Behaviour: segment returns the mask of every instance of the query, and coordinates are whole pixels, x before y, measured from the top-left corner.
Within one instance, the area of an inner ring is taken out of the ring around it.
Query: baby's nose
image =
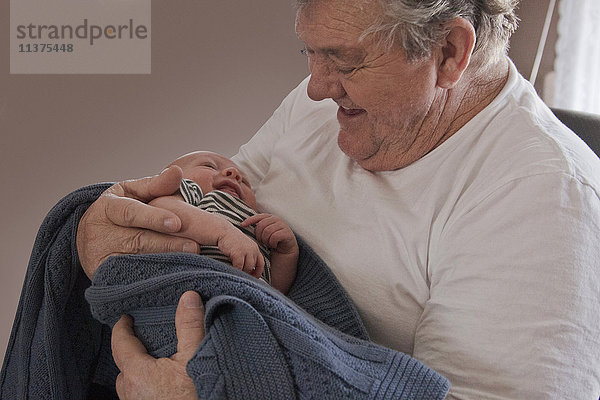
[[[229,167],[223,170],[223,172],[224,176],[235,179],[235,180],[240,181],[241,179],[241,175],[237,168],[233,167]]]

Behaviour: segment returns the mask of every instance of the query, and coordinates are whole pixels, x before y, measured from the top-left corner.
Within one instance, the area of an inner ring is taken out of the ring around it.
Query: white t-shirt
[[[493,102],[444,143],[418,161],[400,170],[374,173],[362,169],[337,148],[337,105],[332,101],[311,102],[306,93],[308,78],[291,92],[267,122],[233,159],[250,177],[260,208],[281,216],[326,261],[354,301],[373,340],[416,357],[451,380],[451,398],[472,399],[598,399],[600,385],[600,161],[584,143],[557,120],[511,63],[509,81]]]

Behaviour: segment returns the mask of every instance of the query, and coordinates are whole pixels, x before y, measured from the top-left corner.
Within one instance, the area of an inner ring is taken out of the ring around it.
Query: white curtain
[[[553,107],[564,108],[600,114],[600,0],[559,0],[558,40],[556,46],[556,56],[554,68],[556,73],[554,85]]]

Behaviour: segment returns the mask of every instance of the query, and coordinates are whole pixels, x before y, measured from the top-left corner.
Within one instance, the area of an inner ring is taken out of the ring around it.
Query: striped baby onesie
[[[254,226],[242,227],[239,225],[246,219],[258,213],[248,206],[241,200],[225,192],[217,190],[204,194],[198,184],[191,180],[183,178],[180,187],[180,192],[186,202],[212,214],[217,214],[227,220],[257,243],[264,259],[265,265],[264,271],[261,277],[268,283],[271,283],[270,266],[270,250],[258,242],[254,233]],[[200,254],[207,256],[216,260],[231,264],[229,258],[222,253],[217,246],[209,246],[201,245]]]

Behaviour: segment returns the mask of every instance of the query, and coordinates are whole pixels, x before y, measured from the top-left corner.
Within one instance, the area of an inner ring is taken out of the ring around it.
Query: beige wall
[[[8,29],[0,29],[0,45],[3,55],[0,59],[0,180],[2,187],[0,245],[0,358],[4,354],[35,233],[45,214],[62,196],[83,185],[101,181],[112,181],[155,173],[176,156],[197,149],[211,149],[231,156],[266,120],[288,91],[306,75],[307,69],[293,30],[292,1],[255,0],[251,1],[225,0],[214,1],[186,0],[152,2],[152,74],[148,76],[89,76],[9,75]],[[523,23],[531,33],[516,35],[513,50],[517,65],[528,75],[543,20],[542,6],[547,0],[524,1]],[[0,2],[0,26],[9,27],[9,4],[8,0]]]

